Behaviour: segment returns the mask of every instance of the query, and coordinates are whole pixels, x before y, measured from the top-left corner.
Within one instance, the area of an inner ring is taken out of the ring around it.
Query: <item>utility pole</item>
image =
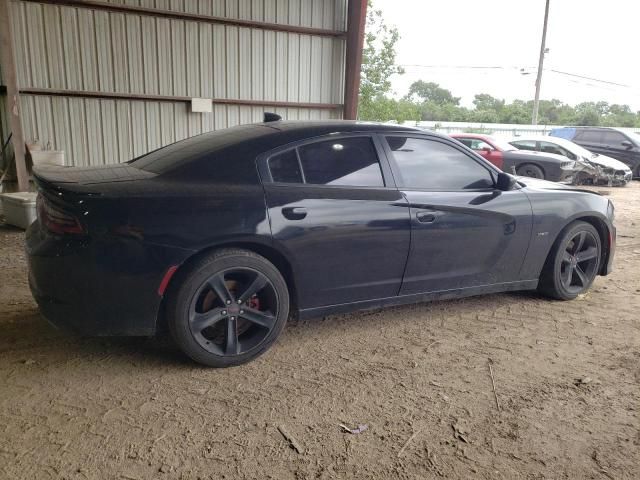
[[[534,104],[532,119],[532,124],[537,125],[538,118],[539,102],[541,82],[543,70],[544,57],[546,48],[546,38],[548,18],[550,0],[546,0],[544,20],[542,37],[540,51],[538,69],[536,81],[536,86]]]

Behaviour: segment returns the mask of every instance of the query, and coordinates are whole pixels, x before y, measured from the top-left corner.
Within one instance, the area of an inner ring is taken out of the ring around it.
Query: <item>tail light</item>
[[[73,234],[77,235],[87,233],[77,217],[70,213],[65,211],[49,202],[39,193],[36,202],[38,219],[42,225],[50,231],[57,234]]]

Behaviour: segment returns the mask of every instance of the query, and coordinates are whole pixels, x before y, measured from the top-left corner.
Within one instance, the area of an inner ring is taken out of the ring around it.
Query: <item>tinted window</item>
[[[621,143],[626,139],[622,133],[615,131],[603,131],[603,139],[602,143],[610,146],[617,147],[621,147]]]
[[[550,153],[559,155],[566,156],[564,149],[560,147],[550,143],[546,142],[541,142],[540,147],[541,145],[540,151],[547,153]]]
[[[489,144],[483,141],[478,139],[475,139],[471,141],[471,148],[474,150],[482,150],[486,149],[490,150],[494,150]]]
[[[333,140],[318,142],[302,146],[298,149],[306,183],[324,185],[375,186],[384,186],[382,173],[375,149],[371,139],[367,137],[357,137],[353,138],[338,138]]]
[[[225,148],[255,139],[270,133],[272,129],[258,125],[244,125],[216,131],[192,137],[153,151],[129,162],[134,167],[155,173],[163,173],[181,166],[199,158],[209,157]]]
[[[602,143],[602,130],[579,130],[576,136],[576,140],[589,143]]]
[[[454,190],[487,188],[492,187],[494,183],[489,171],[473,159],[450,145],[436,141],[406,137],[395,136],[386,138],[402,176],[403,185],[408,188],[440,190]]]
[[[269,160],[269,167],[273,181],[275,182],[296,183],[303,183],[303,180],[298,160],[295,149],[272,156]]]
[[[519,149],[532,151],[536,151],[536,143],[537,142],[533,141],[519,140],[521,141],[515,141],[511,144],[515,146]]]
[[[492,146],[482,140],[473,138],[468,138],[460,137],[455,139],[462,143],[466,146],[474,150],[482,150],[486,149],[491,150],[495,150]]]
[[[456,137],[456,140],[460,142],[469,148],[472,148],[473,143],[473,139],[466,138]]]

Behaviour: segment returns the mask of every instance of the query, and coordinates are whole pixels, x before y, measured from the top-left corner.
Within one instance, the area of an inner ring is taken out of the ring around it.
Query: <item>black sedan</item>
[[[122,165],[84,168],[42,167],[34,173],[39,190],[37,219],[27,233],[30,287],[45,317],[55,324],[89,335],[150,335],[167,325],[179,347],[194,360],[210,366],[231,366],[251,360],[269,348],[281,332],[290,314],[309,317],[401,304],[495,292],[536,289],[552,298],[570,300],[588,289],[596,276],[611,272],[615,246],[614,208],[611,202],[597,194],[539,180],[511,177],[449,137],[404,127],[353,122],[296,122],[272,121],[208,133],[160,149]]]

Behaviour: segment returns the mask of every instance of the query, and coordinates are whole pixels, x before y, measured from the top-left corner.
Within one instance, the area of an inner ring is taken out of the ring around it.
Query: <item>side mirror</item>
[[[488,154],[492,152],[493,150],[493,149],[489,147],[485,147],[480,150]]]
[[[515,186],[517,182],[516,178],[504,172],[500,172],[498,175],[496,185],[497,188],[502,191],[508,191],[512,190]]]
[[[621,142],[621,145],[626,148],[629,149],[633,148],[633,144],[629,140],[625,140]]]

